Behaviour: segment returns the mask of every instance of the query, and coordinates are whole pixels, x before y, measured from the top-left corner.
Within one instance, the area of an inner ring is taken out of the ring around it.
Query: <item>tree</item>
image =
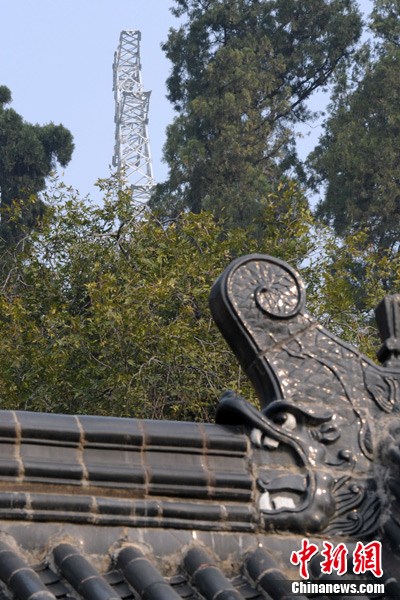
[[[351,0],[308,0],[302,3],[295,0],[175,0],[175,15],[186,20],[179,28],[171,30],[164,49],[172,64],[172,71],[167,83],[170,99],[179,114],[168,128],[164,155],[169,167],[169,178],[157,189],[151,205],[165,214],[174,215],[187,209],[196,213],[208,208],[228,226],[248,225],[258,220],[263,209],[260,200],[275,188],[283,172],[288,172],[296,165],[293,126],[298,122],[311,117],[306,102],[315,90],[325,85],[338,65],[347,58],[360,33],[360,19],[355,2]]]
[[[382,0],[375,3],[371,26],[373,31],[381,37],[367,61],[358,65],[358,71],[362,73],[354,87],[349,76],[339,82],[319,144],[309,158],[312,174],[312,182],[314,189],[326,186],[323,198],[318,204],[317,215],[333,226],[339,235],[367,228],[369,232],[368,241],[377,247],[397,251],[400,237],[400,175],[398,161],[400,150],[400,113],[398,103],[400,92],[400,66],[399,19],[400,1]]]
[[[39,218],[43,215],[44,205],[38,195],[45,187],[47,178],[55,167],[57,162],[64,167],[70,162],[74,145],[71,133],[61,125],[48,124],[43,126],[30,124],[24,121],[21,116],[12,109],[5,106],[11,102],[11,91],[5,86],[0,86],[0,239],[3,244],[8,245],[19,241],[22,225],[26,225],[30,228],[35,226]],[[20,211],[11,210],[13,203],[19,205]]]
[[[234,257],[253,252],[263,252],[285,259],[302,271],[308,285],[308,305],[311,311],[335,333],[358,345],[372,356],[379,344],[371,317],[371,308],[381,300],[385,291],[382,282],[390,274],[394,286],[400,285],[400,256],[396,263],[366,250],[361,234],[347,238],[346,244],[339,243],[329,230],[319,230],[301,191],[291,182],[284,182],[264,203],[261,217],[265,238],[257,242],[249,231],[241,228],[224,231],[210,213],[184,213],[166,228],[149,210],[132,219],[131,194],[118,190],[118,181],[101,182],[105,201],[91,204],[60,184],[47,190],[44,198],[48,207],[40,228],[24,231],[28,242],[8,260],[9,271],[0,272],[0,394],[3,408],[69,413],[110,414],[129,417],[212,420],[219,398],[226,389],[233,389],[256,402],[253,390],[211,319],[207,301],[212,284]],[[364,306],[359,305],[360,283],[351,276],[355,265],[362,264],[365,272],[362,290],[368,299]]]
[[[0,395],[3,407],[73,413],[78,412],[156,418],[211,420],[222,392],[229,388],[254,399],[252,389],[212,321],[208,306],[208,297],[212,284],[232,259],[241,254],[263,250],[288,258],[293,263],[301,262],[313,244],[312,221],[301,193],[288,183],[265,206],[263,217],[266,231],[271,231],[271,240],[261,249],[247,231],[238,229],[225,233],[209,213],[183,214],[166,228],[149,212],[132,219],[131,195],[117,190],[113,182],[102,182],[105,198],[101,206],[81,201],[74,191],[58,186],[44,194],[48,208],[40,228],[25,232],[29,242],[14,254],[7,273],[0,274]],[[280,235],[276,227],[277,197],[289,210],[282,210]]]
[[[368,231],[364,230],[349,234],[340,239],[328,228],[319,232],[321,245],[303,272],[304,277],[308,284],[307,290],[309,310],[321,323],[338,336],[356,346],[373,360],[376,360],[376,353],[381,343],[379,338],[373,310],[387,294],[396,294],[400,288],[400,254],[394,255],[391,251],[374,248],[368,241]]]

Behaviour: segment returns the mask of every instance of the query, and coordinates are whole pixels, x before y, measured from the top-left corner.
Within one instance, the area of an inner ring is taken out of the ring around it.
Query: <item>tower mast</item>
[[[115,100],[115,147],[113,161],[113,165],[131,187],[133,200],[136,205],[143,205],[147,203],[155,184],[154,180],[148,133],[148,116],[150,92],[144,92],[141,77],[140,44],[141,35],[139,30],[126,30],[121,32],[119,45],[114,57],[113,74],[113,88]]]

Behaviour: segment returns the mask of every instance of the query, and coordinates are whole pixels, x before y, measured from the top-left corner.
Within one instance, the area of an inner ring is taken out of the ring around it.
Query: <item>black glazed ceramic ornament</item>
[[[385,366],[378,366],[356,349],[339,339],[316,322],[306,310],[304,286],[298,274],[283,261],[265,255],[250,255],[235,260],[216,281],[211,292],[210,307],[216,323],[256,389],[263,410],[258,411],[243,399],[227,393],[218,407],[217,422],[234,425],[243,424],[249,431],[254,444],[264,448],[267,456],[280,450],[293,457],[289,475],[284,469],[275,477],[266,463],[264,473],[260,470],[258,485],[261,493],[259,503],[266,528],[296,531],[306,534],[320,532],[357,538],[373,535],[390,519],[391,493],[388,488],[399,467],[387,457],[397,449],[396,427],[400,395],[400,365],[395,333],[400,330],[399,313],[399,295],[386,299],[377,310],[378,324],[382,332]]]

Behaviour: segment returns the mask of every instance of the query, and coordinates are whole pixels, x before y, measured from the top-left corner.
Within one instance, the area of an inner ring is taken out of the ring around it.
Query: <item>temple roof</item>
[[[216,600],[326,598],[318,587],[293,596],[292,582],[303,580],[292,556],[309,543],[315,555],[307,564],[311,583],[385,583],[385,594],[357,594],[358,598],[400,598],[400,487],[398,481],[400,458],[400,347],[397,336],[400,319],[400,296],[390,297],[379,309],[384,318],[380,366],[323,328],[305,310],[305,290],[297,273],[283,262],[266,256],[255,255],[235,260],[214,285],[211,303],[215,320],[252,381],[263,408],[259,410],[234,393],[225,394],[217,408],[216,424],[150,421],[109,417],[58,415],[0,410],[0,600],[48,600],[57,598],[95,600],[138,599],[147,600]],[[339,575],[336,562],[332,573],[323,574],[321,560],[328,543],[348,553],[347,573]],[[382,549],[383,575],[369,562],[363,573],[352,574],[364,545]]]
[[[290,596],[291,581],[299,580],[299,569],[289,563],[291,552],[300,548],[302,535],[266,530],[256,505],[259,494],[253,476],[266,460],[264,449],[253,447],[243,427],[208,424],[148,421],[103,417],[54,415],[24,412],[1,411],[0,419],[0,599],[13,597],[17,600],[48,600],[56,598],[98,600],[141,598],[145,600],[203,599],[210,600],[268,599],[277,600]],[[288,451],[277,449],[272,462],[269,456],[269,472],[283,469]],[[389,573],[390,585],[397,595],[400,591],[400,583]],[[312,563],[310,572],[317,582],[320,575],[317,563]]]
[[[92,554],[93,549],[99,550],[99,531],[95,530],[88,534],[92,539],[83,540],[88,532],[79,533],[79,529],[74,526],[62,532],[45,528],[45,532],[50,535],[46,548],[22,549],[11,535],[3,533],[0,542],[0,600],[12,597],[18,600],[50,600],[59,599],[116,600],[122,599],[167,600],[191,599],[220,600],[266,599],[279,600],[292,597],[292,582],[299,581],[298,571],[287,567],[288,561],[283,561],[278,540],[269,539],[265,536],[240,535],[224,538],[217,534],[204,533],[193,536],[193,532],[174,531],[169,533],[154,531],[153,535],[162,538],[162,544],[151,545],[151,536],[140,530],[124,532],[124,539],[116,539],[105,554]],[[316,563],[309,568],[318,582],[374,582],[367,577],[343,576],[318,577]],[[395,577],[385,579],[386,595],[373,594],[360,596],[364,598],[399,598],[400,583]],[[296,598],[326,598],[324,594],[295,595]],[[284,540],[295,547],[297,541],[293,538]],[[104,531],[105,537],[112,537],[112,531]],[[37,540],[34,534],[30,541]]]

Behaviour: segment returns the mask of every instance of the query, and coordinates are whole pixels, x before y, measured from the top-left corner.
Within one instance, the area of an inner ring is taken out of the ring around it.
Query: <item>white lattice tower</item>
[[[140,44],[141,35],[139,31],[133,30],[121,31],[119,45],[114,57],[113,74],[113,87],[115,99],[115,122],[116,126],[115,141],[115,150],[113,160],[113,165],[131,187],[133,200],[136,204],[141,205],[147,203],[155,184],[154,180],[148,133],[148,116],[150,92],[144,92],[141,77]]]

